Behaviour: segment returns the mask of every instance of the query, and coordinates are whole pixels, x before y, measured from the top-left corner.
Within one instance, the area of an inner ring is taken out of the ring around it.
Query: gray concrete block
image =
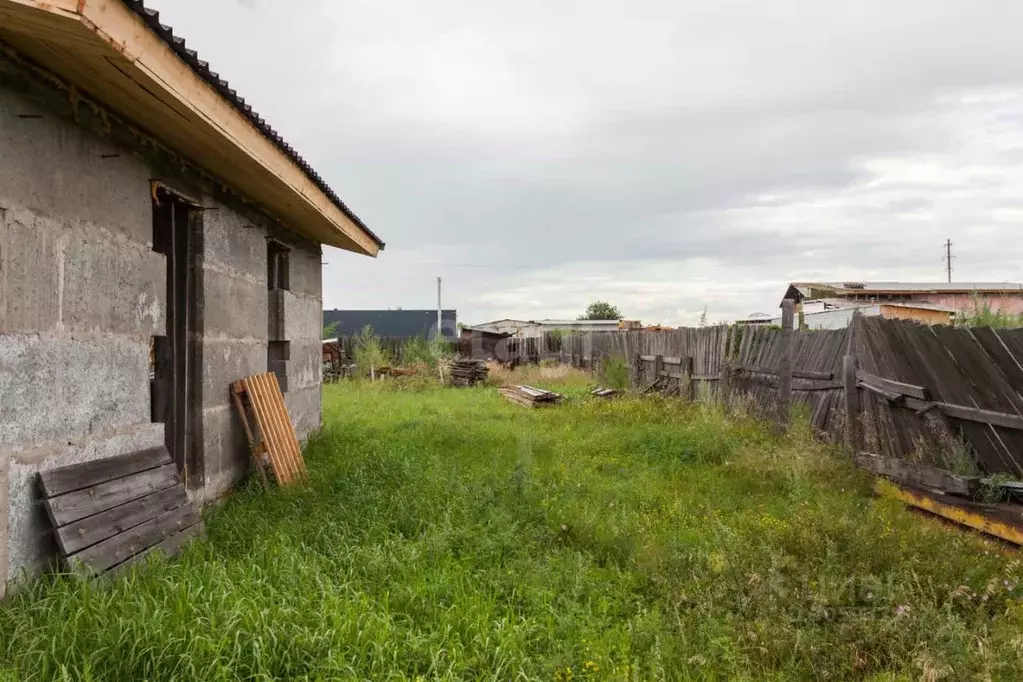
[[[60,271],[65,252],[66,237],[41,226],[31,212],[12,209],[0,211],[0,333],[25,333],[49,331],[57,327],[60,316]]]
[[[33,102],[4,89],[0,94],[0,147],[3,151],[3,161],[0,165],[0,206],[17,205],[69,224],[90,223],[148,245],[152,240],[152,215],[149,183],[152,173],[144,161],[41,108]]]
[[[288,293],[284,290],[270,290],[268,293],[268,339],[271,341],[287,341],[286,332],[285,313],[286,309],[285,296]]]
[[[309,295],[320,298],[322,294],[322,264],[323,260],[321,252],[318,247],[314,249],[301,244],[294,246],[289,258],[290,274],[290,290],[296,293]]]
[[[265,287],[243,280],[207,270],[203,274],[203,309],[204,331],[207,336],[216,336],[221,335],[234,338],[251,338],[266,339],[268,314],[267,291]]]
[[[265,284],[267,273],[267,230],[262,222],[253,220],[210,198],[204,201],[214,209],[203,211],[203,223],[204,243],[203,258],[204,262],[246,274],[258,279]]]
[[[65,337],[56,338],[0,334],[0,449],[19,449],[52,441],[67,440],[109,430],[150,422],[149,344],[124,338],[108,337],[88,340]]]
[[[218,495],[242,478],[249,468],[249,445],[239,418],[232,406],[213,407],[203,411],[203,453],[205,478],[204,493],[209,500]]]
[[[211,339],[206,337],[203,341],[202,396],[203,408],[231,404],[230,389],[231,383],[243,378],[268,371],[267,347],[263,342]]]
[[[164,440],[163,424],[146,424],[110,437],[86,439],[59,447],[41,458],[32,457],[27,461],[20,460],[17,453],[12,453],[8,465],[9,491],[8,510],[8,535],[6,543],[8,558],[7,578],[14,579],[24,570],[31,576],[50,563],[56,556],[50,523],[40,503],[36,475],[40,471],[123,454],[161,445]]]
[[[319,388],[322,380],[322,343],[317,340],[290,341],[290,352],[291,358],[288,364],[289,387],[293,390],[308,388]]]
[[[310,340],[321,341],[323,326],[323,316],[321,299],[302,295],[298,295],[288,290],[284,294],[284,313],[285,339],[289,341]]]
[[[321,410],[322,392],[319,386],[314,388],[296,389],[289,392],[285,397],[285,402],[288,408],[288,412],[300,440],[304,440],[314,431],[320,427],[322,414]]]
[[[126,247],[118,248],[116,243],[95,242],[78,230],[68,231],[63,257],[62,322],[66,331],[100,331],[105,333],[163,335],[166,328],[166,257],[150,250]]]

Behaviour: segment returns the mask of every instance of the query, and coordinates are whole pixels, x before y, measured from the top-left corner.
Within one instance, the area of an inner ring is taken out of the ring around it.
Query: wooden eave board
[[[76,14],[53,4],[30,0],[0,0],[0,37],[18,50],[68,81],[270,213],[288,227],[316,241],[363,254],[376,255],[380,247],[367,232],[358,226],[281,150],[196,73],[119,0],[87,0],[78,4]]]

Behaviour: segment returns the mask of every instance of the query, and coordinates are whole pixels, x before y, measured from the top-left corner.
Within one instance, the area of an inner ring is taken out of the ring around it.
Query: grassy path
[[[775,440],[754,422],[654,399],[607,403],[578,397],[558,409],[529,411],[506,402],[492,389],[409,389],[333,386],[325,392],[325,430],[307,449],[312,485],[302,491],[244,489],[208,516],[209,535],[177,562],[161,563],[114,585],[61,579],[37,582],[0,605],[0,672],[0,679],[332,679],[880,679],[1016,679],[1023,660],[1021,566],[997,545],[938,525],[870,494],[868,480],[801,433]]]

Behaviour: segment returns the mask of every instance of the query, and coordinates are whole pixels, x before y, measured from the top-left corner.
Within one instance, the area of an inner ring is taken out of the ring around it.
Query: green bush
[[[380,342],[379,338],[374,332],[370,325],[365,325],[354,341],[354,360],[361,376],[368,376],[375,381],[376,370],[388,363],[389,359]]]
[[[625,357],[620,354],[613,354],[604,357],[601,362],[600,373],[602,381],[607,387],[617,389],[626,389],[630,387],[631,381],[631,370]]]

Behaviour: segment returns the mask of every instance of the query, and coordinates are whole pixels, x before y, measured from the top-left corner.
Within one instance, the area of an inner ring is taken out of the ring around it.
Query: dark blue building
[[[418,336],[431,340],[436,336],[437,310],[433,310],[324,310],[323,315],[323,324],[325,328],[335,323],[334,335],[343,336],[357,335],[365,325],[370,325],[379,337],[412,338]],[[457,317],[456,310],[442,310],[442,337],[453,341],[457,339]]]

